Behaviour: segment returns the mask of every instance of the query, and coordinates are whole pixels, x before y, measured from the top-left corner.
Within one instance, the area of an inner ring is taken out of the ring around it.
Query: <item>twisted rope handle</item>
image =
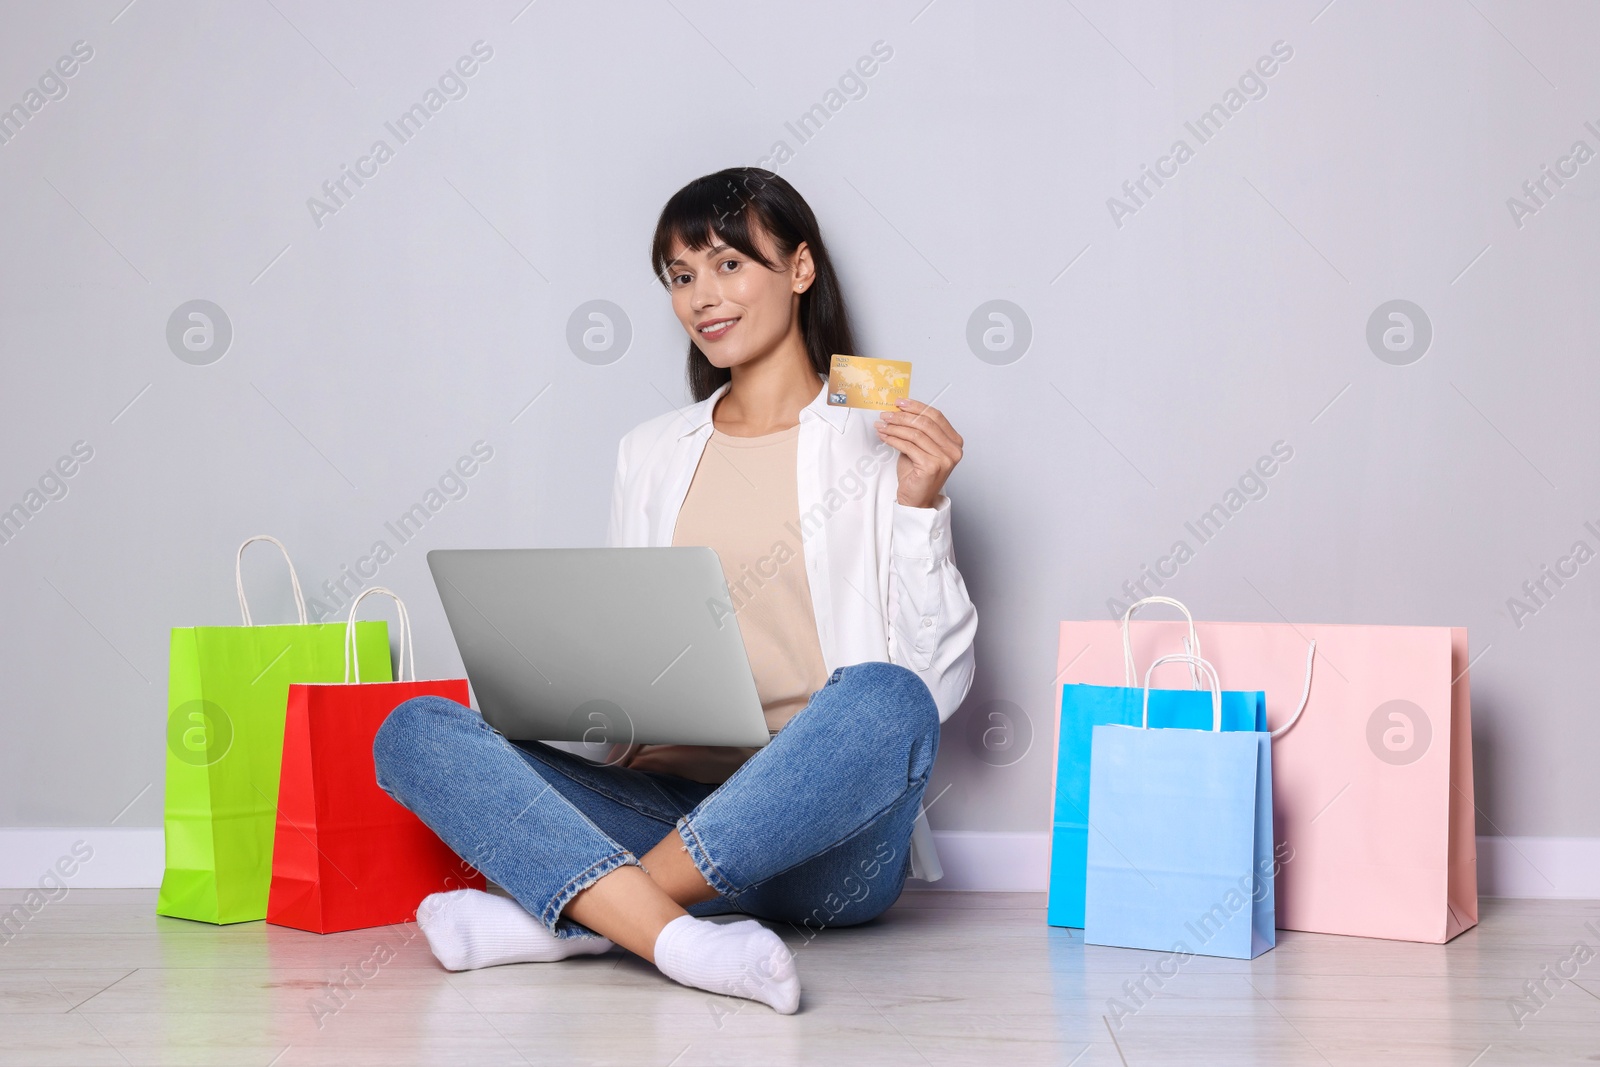
[[[264,541],[275,545],[283,555],[289,570],[294,598],[298,612],[298,623],[305,626],[308,622],[305,600],[297,574],[291,559],[284,544],[272,535],[260,534],[248,538],[240,545],[236,557],[236,589],[241,612],[243,626],[254,626],[248,605],[242,578],[242,559],[245,548],[256,541]]]
[[[397,606],[401,634],[398,661],[399,669],[397,681],[406,681],[405,673],[409,665],[411,681],[415,682],[414,647],[408,612],[402,600],[390,589],[383,587],[371,587],[361,592],[352,603],[346,629],[344,645],[345,657],[345,684],[351,684],[352,666],[354,662],[354,682],[360,684],[359,659],[355,654],[356,647],[356,611],[361,602],[367,597],[375,594],[387,596],[393,600]]]
[[[1176,599],[1162,596],[1150,596],[1137,601],[1130,605],[1124,614],[1121,624],[1124,654],[1125,674],[1124,686],[1130,688],[1136,686],[1137,674],[1131,647],[1130,620],[1135,611],[1142,606],[1150,604],[1163,604],[1176,607],[1188,621],[1189,635],[1185,643],[1185,655],[1199,658],[1202,654],[1193,618],[1186,606]],[[1200,689],[1200,678],[1195,664],[1190,662],[1191,688]]]

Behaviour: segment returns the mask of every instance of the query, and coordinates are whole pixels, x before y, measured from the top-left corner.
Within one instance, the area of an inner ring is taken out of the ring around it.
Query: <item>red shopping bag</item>
[[[360,683],[358,663],[353,685],[347,659],[346,684],[294,684],[289,688],[267,922],[323,934],[407,922],[425,895],[451,889],[484,887],[484,877],[460,859],[429,828],[377,786],[372,754],[375,735],[393,707],[415,696],[434,695],[468,703],[468,681],[455,679],[416,682],[408,613],[393,592],[377,587],[364,591],[351,606],[350,634],[354,633],[355,606],[370,593],[393,596],[399,606],[402,672],[410,652],[411,681]]]

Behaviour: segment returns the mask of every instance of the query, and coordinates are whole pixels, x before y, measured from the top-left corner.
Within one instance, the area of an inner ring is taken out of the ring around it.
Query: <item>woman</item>
[[[559,959],[622,945],[680,983],[796,1011],[800,985],[790,951],[757,920],[713,924],[701,916],[733,912],[817,928],[866,922],[894,903],[910,870],[911,836],[945,721],[970,688],[976,615],[953,559],[945,481],[962,455],[962,439],[938,410],[912,399],[883,414],[827,405],[824,386],[830,355],[856,351],[840,287],[811,209],[787,182],[769,171],[738,167],[696,180],[670,198],[658,223],[651,256],[688,336],[688,380],[697,403],[635,427],[620,445],[608,539],[613,546],[709,545],[718,551],[773,740],[756,750],[666,745],[632,746],[602,765],[537,742],[509,742],[469,709],[442,698],[420,697],[396,707],[375,740],[379,783],[512,898],[465,890],[427,897],[417,918],[436,956],[449,970]]]

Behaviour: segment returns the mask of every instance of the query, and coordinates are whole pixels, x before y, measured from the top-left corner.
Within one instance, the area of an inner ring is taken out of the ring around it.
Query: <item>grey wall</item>
[[[846,278],[867,352],[913,360],[915,394],[938,403],[969,442],[953,483],[959,560],[981,610],[979,677],[967,706],[946,728],[932,822],[946,829],[1042,830],[1048,808],[1045,744],[996,756],[967,730],[988,701],[1009,701],[1022,729],[1049,737],[1057,620],[1094,616],[1280,440],[1294,454],[1165,587],[1209,618],[1445,624],[1470,626],[1483,832],[1600,836],[1593,676],[1600,561],[1514,617],[1507,600],[1581,540],[1598,550],[1594,281],[1600,159],[1535,204],[1519,188],[1583,143],[1600,151],[1599,11],[1578,2],[1012,3],[580,3],[320,4],[298,0],[222,3],[6,4],[0,16],[0,106],[19,102],[78,40],[94,51],[0,148],[5,237],[0,262],[0,506],[43,504],[0,550],[4,743],[0,745],[0,826],[159,824],[169,627],[236,621],[230,570],[236,542],[264,529],[285,539],[311,587],[385,540],[396,550],[377,577],[411,598],[424,676],[461,670],[423,561],[432,546],[558,546],[600,542],[617,437],[684,397],[681,334],[645,262],[650,228],[664,198],[692,176],[788,150],[781,168],[815,206]],[[573,312],[598,298],[624,309],[632,343],[608,365],[579,360],[566,339]],[[494,455],[407,545],[384,530],[480,440]],[[385,129],[480,40],[493,52],[407,144]],[[224,310],[232,342],[180,359],[167,339],[169,318],[197,298]],[[993,299],[1022,308],[1032,339],[981,361],[968,341],[969,317]],[[1293,50],[1210,139],[1186,129],[1278,41]],[[1398,354],[1368,345],[1368,318],[1397,298],[1420,306],[1433,336]],[[316,218],[306,202],[383,138],[394,154],[333,213]],[[265,551],[248,566],[260,618],[289,618],[281,568]],[[1194,154],[1125,212],[1107,204],[1181,138]],[[94,451],[51,500],[26,494],[78,441]],[[892,50],[854,99],[827,94],[879,40]],[[805,144],[785,124],[830,101],[840,106]]]

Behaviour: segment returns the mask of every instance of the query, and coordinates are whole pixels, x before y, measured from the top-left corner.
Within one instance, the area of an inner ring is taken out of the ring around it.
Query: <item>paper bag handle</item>
[[[244,626],[254,626],[247,602],[242,577],[242,558],[245,548],[253,542],[262,541],[271,543],[279,549],[288,565],[294,598],[298,612],[298,621],[300,625],[307,625],[308,621],[305,601],[295,568],[285,546],[276,538],[270,535],[263,534],[250,537],[241,544],[236,555],[236,590]]]
[[[1130,621],[1136,609],[1148,604],[1164,604],[1177,608],[1188,622],[1189,636],[1185,644],[1185,653],[1191,657],[1198,657],[1202,654],[1193,618],[1186,606],[1176,599],[1162,596],[1151,596],[1133,602],[1125,612],[1121,622],[1125,669],[1125,687],[1132,688],[1136,683],[1137,674],[1131,646]],[[1200,678],[1195,665],[1191,659],[1190,668],[1192,688],[1200,689]]]
[[[1148,706],[1151,676],[1157,667],[1168,661],[1184,661],[1189,663],[1192,670],[1199,667],[1207,678],[1212,695],[1213,717],[1213,732],[1221,732],[1221,691],[1217,673],[1211,663],[1200,657],[1181,653],[1173,653],[1159,658],[1147,669],[1143,694],[1143,702],[1142,729],[1148,729]]]
[[[1309,642],[1302,695],[1296,711],[1286,722],[1270,732],[1270,737],[1275,740],[1293,727],[1303,713],[1308,702],[1312,678],[1313,665],[1316,649],[1316,641],[1313,637]]]
[[[415,682],[414,647],[407,608],[397,594],[385,587],[371,587],[361,592],[352,602],[346,628],[344,647],[345,655],[345,684],[351,684],[352,666],[354,662],[354,682],[360,684],[359,658],[356,654],[356,610],[362,600],[371,595],[378,594],[390,597],[397,606],[400,628],[400,642],[398,656],[399,676],[397,681],[406,681],[405,672],[409,665],[411,681]]]

